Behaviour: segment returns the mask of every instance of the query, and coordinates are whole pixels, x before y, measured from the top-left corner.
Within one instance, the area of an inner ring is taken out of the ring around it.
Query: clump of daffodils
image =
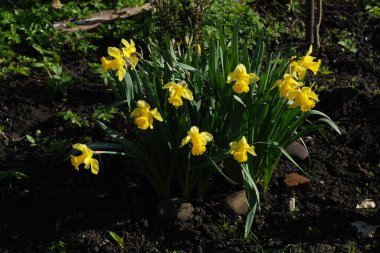
[[[312,47],[311,45],[306,55],[297,60],[294,56],[289,66],[287,71],[288,72],[284,74],[283,79],[275,81],[274,87],[278,87],[280,92],[280,96],[287,99],[291,102],[289,108],[294,108],[299,107],[301,111],[306,112],[311,110],[315,105],[318,100],[318,96],[312,91],[311,87],[304,87],[304,79],[308,70],[312,71],[314,75],[317,73],[321,64],[321,59],[315,61],[315,57],[311,56],[312,51]]]

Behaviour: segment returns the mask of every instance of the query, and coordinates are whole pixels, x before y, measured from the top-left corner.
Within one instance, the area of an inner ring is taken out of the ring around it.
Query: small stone
[[[185,202],[184,203],[182,199],[175,198],[168,200],[159,202],[156,209],[156,213],[158,217],[165,219],[178,219],[184,221],[185,221],[192,218],[193,216],[194,209],[191,203]]]
[[[375,234],[377,227],[366,223],[362,221],[356,221],[352,223],[349,224],[357,228],[357,232],[363,234],[365,236],[372,238]]]
[[[193,216],[194,209],[191,203],[185,202],[183,204],[182,202],[177,213],[177,218],[180,220],[185,221],[191,219]]]
[[[356,205],[356,208],[359,209],[371,209],[376,207],[376,206],[375,202],[370,199],[365,199],[365,200],[361,202],[362,203]]]
[[[308,151],[303,145],[299,143],[294,141],[295,142],[290,143],[285,149],[290,156],[296,159],[300,160],[304,160],[309,156],[309,152]]]
[[[248,201],[244,190],[242,190],[229,195],[225,198],[225,202],[227,206],[227,210],[228,209],[234,212],[235,214],[240,215],[246,214],[248,211]]]
[[[287,175],[286,174],[284,181],[285,185],[288,187],[295,187],[295,186],[308,184],[310,183],[310,179],[307,178],[298,174],[299,173],[291,173]]]
[[[293,196],[293,198],[290,198],[288,204],[289,202],[289,210],[290,212],[294,212],[296,209],[296,200]]]

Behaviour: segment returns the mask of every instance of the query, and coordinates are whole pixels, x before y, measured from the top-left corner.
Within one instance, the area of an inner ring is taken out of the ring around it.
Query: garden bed
[[[0,251],[17,252],[60,252],[64,250],[68,252],[168,252],[258,252],[377,252],[380,248],[379,228],[371,237],[359,233],[351,223],[361,221],[374,226],[380,226],[380,117],[379,73],[378,64],[379,54],[377,50],[379,25],[371,19],[366,19],[364,4],[350,4],[356,1],[341,1],[341,4],[327,4],[325,16],[321,29],[322,45],[319,56],[334,74],[319,75],[316,81],[320,87],[318,109],[331,117],[343,131],[341,137],[326,128],[325,136],[317,134],[305,138],[312,159],[299,163],[311,177],[311,183],[305,187],[290,189],[283,184],[284,176],[292,172],[300,172],[290,162],[282,160],[271,181],[268,191],[262,193],[260,209],[256,216],[251,237],[244,238],[244,217],[237,216],[222,208],[223,199],[230,193],[241,189],[230,186],[221,178],[217,177],[203,201],[193,200],[194,217],[187,221],[157,219],[155,211],[158,200],[146,179],[134,167],[131,161],[105,155],[101,156],[101,170],[98,176],[91,175],[87,170],[75,171],[68,160],[63,159],[73,143],[108,139],[105,135],[91,123],[86,127],[80,127],[58,116],[58,112],[70,110],[83,117],[90,118],[96,104],[105,104],[113,102],[101,79],[91,74],[87,62],[96,62],[103,53],[98,52],[88,56],[87,60],[77,60],[77,55],[64,54],[62,61],[71,72],[82,81],[68,89],[67,101],[47,88],[37,72],[29,77],[10,76],[1,80],[0,91],[0,119],[4,130],[0,145],[0,169],[5,170],[17,169],[29,177],[18,180],[13,178],[0,181]],[[355,34],[357,53],[353,53],[337,44],[336,30],[346,27]],[[356,205],[366,199],[372,199],[377,206],[373,209],[357,209]],[[109,231],[115,231],[124,241],[124,249],[120,248],[114,239],[110,236]],[[288,202],[293,196],[296,200],[296,210],[289,211]],[[278,10],[265,5],[260,11],[273,14]],[[285,25],[290,25],[292,20],[285,20]]]

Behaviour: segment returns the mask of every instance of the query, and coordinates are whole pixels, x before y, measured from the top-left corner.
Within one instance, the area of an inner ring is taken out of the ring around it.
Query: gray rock
[[[285,149],[291,157],[300,160],[305,160],[309,155],[308,151],[303,145],[299,143],[294,141],[285,148]]]
[[[248,211],[248,201],[244,190],[230,194],[225,198],[226,208],[234,212],[235,214],[240,215],[246,214]]]

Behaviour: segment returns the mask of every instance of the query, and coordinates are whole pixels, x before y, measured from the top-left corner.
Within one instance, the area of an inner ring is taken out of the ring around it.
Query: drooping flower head
[[[126,68],[125,70],[126,63],[123,57],[123,52],[119,49],[115,47],[108,47],[107,51],[109,55],[113,57],[115,59],[109,60],[108,60],[104,57],[101,58],[102,65],[103,69],[107,71],[111,69],[118,72],[116,74],[118,77],[118,81],[122,81],[126,73]]]
[[[240,142],[232,142],[228,145],[230,145],[230,154],[232,154],[235,160],[239,162],[239,163],[246,162],[248,159],[247,153],[249,153],[254,156],[257,156],[254,150],[254,146],[249,146],[245,137],[244,135],[239,141]]]
[[[97,159],[92,158],[94,152],[84,144],[74,144],[72,147],[82,152],[82,154],[78,156],[71,155],[71,164],[74,166],[76,170],[79,170],[79,165],[84,164],[85,164],[84,168],[87,169],[91,168],[91,172],[94,174],[98,174],[99,170],[99,163]]]
[[[246,67],[242,64],[238,64],[234,71],[230,73],[229,74],[227,78],[227,84],[229,84],[234,81],[235,81],[235,83],[232,87],[233,91],[237,93],[247,93],[249,90],[249,84],[253,82],[258,82],[259,78],[256,74],[252,73],[247,74]]]
[[[137,127],[143,130],[147,129],[149,126],[151,130],[152,128],[153,130],[153,119],[155,119],[162,122],[163,120],[160,113],[157,110],[157,108],[150,110],[150,105],[146,102],[140,99],[137,103],[137,108],[135,108],[131,114],[132,115],[130,116],[135,118],[135,123]]]
[[[295,61],[295,60],[290,63],[290,70],[292,74],[292,76],[298,79],[299,80],[303,80],[305,77],[306,73],[308,69],[312,71],[314,75],[317,73],[321,64],[321,60],[314,61],[315,57],[311,56],[312,50],[312,45],[311,45],[306,55],[300,58],[299,60]]]
[[[192,146],[192,154],[195,155],[202,155],[206,150],[206,146],[207,142],[209,142],[213,140],[213,136],[209,133],[207,132],[203,132],[199,133],[199,128],[193,125],[187,133],[188,135],[184,138],[182,140],[181,147],[191,142]]]
[[[315,105],[316,101],[318,101],[318,97],[311,89],[311,87],[304,87],[301,89],[295,90],[289,93],[289,97],[293,100],[294,100],[293,104],[290,105],[289,108],[294,108],[298,106],[300,107],[301,111],[306,112],[311,110]]]
[[[277,80],[274,85],[273,87],[279,87],[280,95],[281,97],[289,99],[289,93],[291,93],[303,85],[303,83],[301,82],[296,81],[290,74],[285,74],[282,80]]]
[[[179,83],[170,82],[166,84],[161,88],[164,89],[169,89],[170,95],[168,99],[169,103],[175,106],[182,106],[183,104],[182,98],[184,98],[190,101],[194,100],[193,99],[193,95],[191,91],[187,88],[187,84],[183,81]]]

